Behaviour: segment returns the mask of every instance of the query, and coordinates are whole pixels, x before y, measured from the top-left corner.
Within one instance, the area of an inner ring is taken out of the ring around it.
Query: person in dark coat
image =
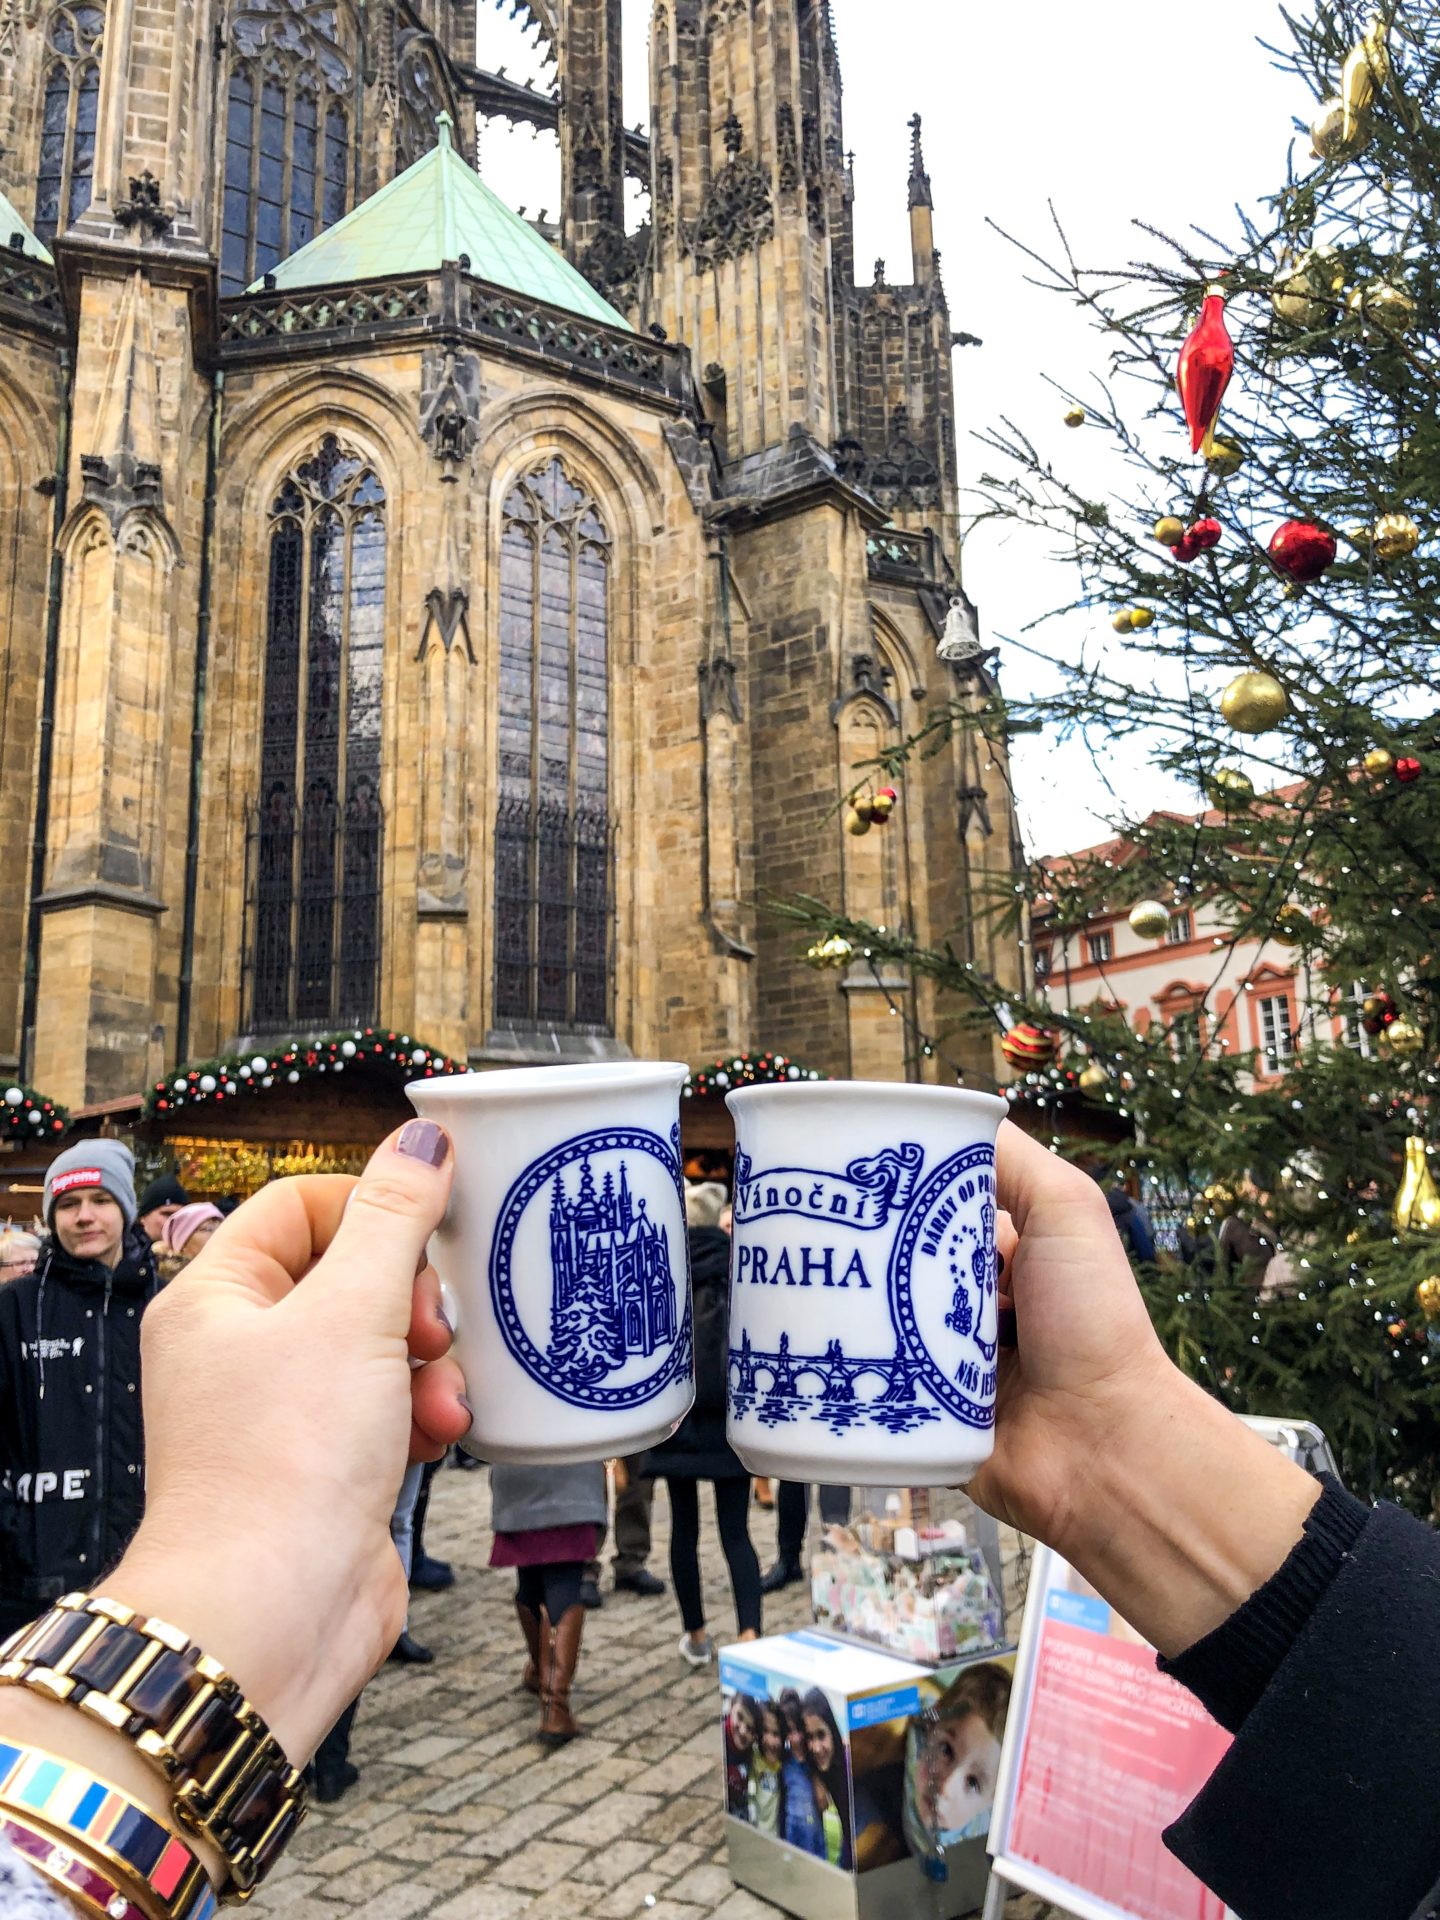
[[[43,1212],[52,1236],[32,1272],[0,1288],[0,1639],[68,1590],[93,1587],[119,1557],[143,1515],[145,1475],[139,1382],[141,1315],[160,1287],[151,1253],[132,1233],[136,1218],[133,1155],[120,1141],[99,1138],[65,1150],[51,1163],[44,1185]]]
[[[714,1486],[717,1520],[733,1591],[740,1639],[759,1637],[762,1605],[758,1559],[748,1531],[750,1475],[726,1441],[729,1235],[717,1224],[727,1200],[718,1182],[686,1187],[686,1206],[692,1287],[696,1383],[696,1403],[673,1437],[643,1456],[643,1471],[667,1481],[672,1515],[671,1571],[685,1629],[679,1641],[679,1655],[693,1666],[705,1666],[715,1653],[706,1628],[699,1564],[699,1482],[707,1479]]]
[[[606,1475],[603,1461],[569,1466],[491,1465],[492,1523],[495,1533],[489,1565],[517,1568],[516,1610],[529,1654],[521,1684],[541,1699],[540,1744],[552,1749],[565,1744],[581,1731],[570,1710],[570,1695],[579,1658],[585,1613],[580,1587],[597,1548],[608,1510]]]

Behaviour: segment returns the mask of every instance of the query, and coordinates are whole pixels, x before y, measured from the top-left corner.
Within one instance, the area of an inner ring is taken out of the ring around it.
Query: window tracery
[[[346,213],[350,197],[352,124],[356,78],[338,8],[321,0],[239,0],[231,22],[221,226],[220,290],[227,295],[241,291]]]
[[[90,204],[94,158],[104,21],[104,8],[91,4],[58,5],[47,21],[34,227],[38,236],[46,242],[73,222]]]
[[[371,467],[332,437],[285,478],[270,509],[260,793],[252,835],[253,943],[252,1025],[259,1031],[373,1019],[378,977],[381,828],[380,763],[386,569],[385,493]]]
[[[495,873],[496,921],[495,1017],[497,1024],[602,1029],[610,1020],[612,886],[609,781],[608,647],[610,539],[596,507],[556,458],[518,483],[505,501],[500,566],[499,802]]]

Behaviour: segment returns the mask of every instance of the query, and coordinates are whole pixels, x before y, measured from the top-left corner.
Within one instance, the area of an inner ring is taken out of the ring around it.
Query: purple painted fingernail
[[[466,1394],[458,1394],[457,1399],[458,1403],[466,1413],[472,1425],[475,1417],[473,1405]]]
[[[442,1166],[449,1154],[450,1144],[445,1130],[432,1120],[416,1118],[406,1123],[396,1141],[396,1152],[423,1161],[435,1168]]]
[[[436,1317],[443,1327],[448,1335],[453,1338],[455,1329],[446,1312],[443,1305],[437,1302],[435,1309]]]

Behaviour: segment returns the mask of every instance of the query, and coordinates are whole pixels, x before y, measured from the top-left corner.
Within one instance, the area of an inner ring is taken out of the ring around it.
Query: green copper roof
[[[280,289],[340,285],[359,280],[427,273],[467,255],[472,276],[612,326],[630,330],[630,325],[544,238],[499,199],[452,146],[450,115],[438,115],[439,143],[397,177],[273,269],[273,283]],[[264,281],[257,281],[249,291],[260,291]]]
[[[28,257],[52,265],[52,256],[36,236],[29,225],[21,216],[4,192],[0,190],[0,247],[6,247],[10,244],[11,236],[17,234],[22,236],[23,244],[21,250]]]

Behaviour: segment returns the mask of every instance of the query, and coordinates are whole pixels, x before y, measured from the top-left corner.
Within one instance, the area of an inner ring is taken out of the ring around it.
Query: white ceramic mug
[[[637,1453],[671,1435],[694,1401],[692,1323],[678,1115],[686,1067],[673,1063],[618,1063],[480,1072],[420,1080],[406,1087],[417,1112],[446,1126],[457,1161],[451,1203],[430,1248],[475,1417],[464,1449],[487,1462],[570,1464]]]
[[[733,1228],[727,1430],[731,1444],[751,1473],[795,1481],[857,1485],[946,1485],[964,1480],[992,1451],[998,1329],[995,1253],[995,1140],[1006,1103],[989,1094],[914,1085],[833,1082],[744,1088],[726,1098],[738,1130]]]

